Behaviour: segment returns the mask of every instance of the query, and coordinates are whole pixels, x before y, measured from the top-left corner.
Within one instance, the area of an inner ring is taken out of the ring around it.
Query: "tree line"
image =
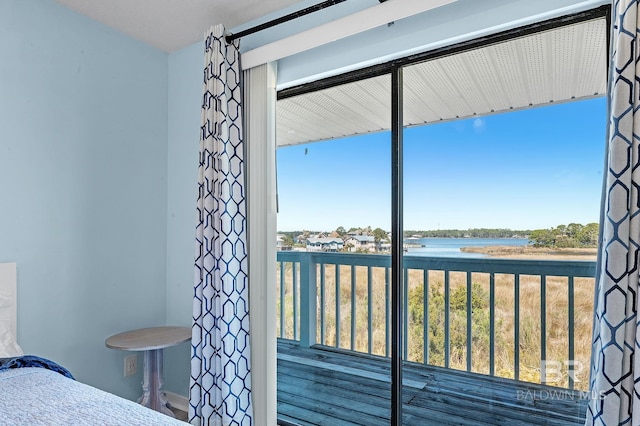
[[[432,230],[404,230],[404,237],[407,238],[415,236],[417,237],[438,238],[525,238],[533,231],[529,230],[515,230],[500,228],[472,228],[465,230],[454,229]]]
[[[596,223],[590,223],[586,225],[571,223],[567,225],[560,225],[554,228],[534,230],[529,236],[530,244],[536,247],[575,248],[588,248],[597,246],[599,231],[599,225]]]
[[[596,247],[599,233],[599,225],[595,223],[589,223],[585,225],[574,223],[545,229],[529,230],[514,230],[503,228],[472,228],[464,230],[455,229],[433,230],[404,230],[404,238],[416,237],[421,238],[489,238],[493,239],[504,238],[528,238],[530,245],[535,247],[582,248]],[[344,239],[348,233],[355,232],[361,235],[372,235],[379,242],[387,240],[387,231],[380,228],[371,229],[371,227],[361,228],[351,228],[347,230],[343,227],[339,227],[330,234]],[[310,231],[294,231],[292,232],[280,232],[292,245],[297,235],[310,235]]]

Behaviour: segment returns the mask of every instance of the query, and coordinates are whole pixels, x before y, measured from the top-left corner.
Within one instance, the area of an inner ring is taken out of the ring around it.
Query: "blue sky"
[[[575,222],[584,224],[598,221],[601,193],[606,131],[606,98],[587,100],[406,129],[404,135],[404,228],[413,230],[486,228],[539,229]],[[340,226],[347,228],[369,226],[390,230],[390,132],[385,132],[330,141],[280,148],[277,152],[278,193],[279,202],[278,231],[332,230]]]

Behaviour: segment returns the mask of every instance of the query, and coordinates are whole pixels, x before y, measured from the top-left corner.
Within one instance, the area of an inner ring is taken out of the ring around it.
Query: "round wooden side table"
[[[143,379],[142,386],[143,392],[142,397],[137,401],[142,405],[170,416],[175,417],[173,413],[167,406],[167,402],[162,391],[163,348],[170,347],[191,340],[191,329],[187,327],[163,326],[133,330],[114,335],[106,339],[105,344],[108,348],[127,351],[144,351]]]

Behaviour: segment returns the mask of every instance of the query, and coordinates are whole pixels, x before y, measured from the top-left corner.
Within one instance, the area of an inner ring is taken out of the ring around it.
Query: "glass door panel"
[[[390,400],[389,390],[390,312],[389,298],[390,268],[389,249],[390,213],[390,77],[384,75],[282,99],[277,102],[278,246],[278,418],[292,423],[315,424],[388,424]]]
[[[550,418],[566,418],[582,423],[588,382],[595,266],[606,126],[606,23],[604,18],[553,29],[404,67],[404,290],[405,306],[404,321],[404,390],[413,397],[404,405],[405,417],[418,424],[442,417],[459,424],[543,423]],[[518,411],[508,408],[515,404],[524,408]],[[545,401],[545,409],[539,410],[538,401]]]

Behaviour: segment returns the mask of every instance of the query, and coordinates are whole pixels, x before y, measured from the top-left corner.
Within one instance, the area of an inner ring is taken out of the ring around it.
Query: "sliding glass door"
[[[388,424],[390,401],[389,374],[390,332],[390,284],[389,239],[391,192],[390,178],[391,150],[389,105],[390,75],[376,77],[283,98],[278,101],[277,171],[278,175],[278,337],[278,414],[280,419],[295,424]]]
[[[605,146],[608,8],[601,8],[508,31],[279,92],[277,107],[278,242],[278,417],[283,424],[379,425],[582,423],[586,406],[595,263]]]

